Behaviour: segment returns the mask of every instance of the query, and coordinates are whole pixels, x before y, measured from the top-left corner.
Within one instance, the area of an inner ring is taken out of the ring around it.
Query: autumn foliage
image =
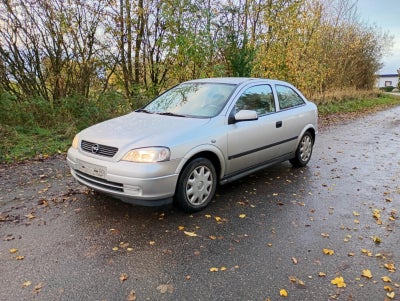
[[[224,1],[170,0],[104,0],[88,1],[40,0],[36,1],[4,0],[0,4],[0,90],[15,96],[17,100],[39,97],[51,106],[62,104],[66,98],[77,96],[86,98],[99,97],[110,91],[120,92],[133,108],[141,105],[144,100],[181,81],[201,77],[232,76],[250,76],[276,78],[289,81],[296,85],[309,96],[335,89],[351,88],[362,89],[372,89],[375,80],[374,75],[380,66],[380,59],[389,39],[377,29],[362,23],[357,16],[355,2],[348,0],[327,1],[321,0],[228,0]]]

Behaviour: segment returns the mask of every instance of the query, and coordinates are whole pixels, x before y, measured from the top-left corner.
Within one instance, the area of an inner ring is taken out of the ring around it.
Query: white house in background
[[[399,74],[383,74],[381,75],[377,75],[377,79],[376,84],[377,88],[390,86],[397,87],[399,80]]]

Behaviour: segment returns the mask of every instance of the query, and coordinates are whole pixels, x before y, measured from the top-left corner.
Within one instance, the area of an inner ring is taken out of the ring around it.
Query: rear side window
[[[235,106],[235,111],[236,113],[242,110],[252,110],[256,111],[258,116],[263,115],[270,113],[275,112],[275,107],[272,89],[269,85],[259,85],[257,86],[251,87],[245,90],[239,98]]]
[[[286,109],[302,105],[305,103],[303,99],[291,88],[286,86],[278,85],[276,85],[276,90],[278,98],[280,109]]]

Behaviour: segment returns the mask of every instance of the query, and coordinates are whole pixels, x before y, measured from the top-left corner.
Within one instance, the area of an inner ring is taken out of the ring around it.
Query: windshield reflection
[[[216,83],[186,83],[177,86],[167,91],[142,109],[150,113],[160,114],[177,115],[187,117],[212,117],[217,115],[221,111],[229,97],[235,89],[235,85]]]

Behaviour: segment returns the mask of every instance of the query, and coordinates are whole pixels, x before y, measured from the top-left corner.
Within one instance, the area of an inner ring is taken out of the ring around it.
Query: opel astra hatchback
[[[304,167],[310,160],[317,131],[317,107],[309,101],[292,85],[282,81],[251,78],[211,78],[194,80],[182,83],[168,90],[140,109],[126,115],[91,126],[76,135],[68,152],[67,159],[72,175],[82,184],[130,203],[142,205],[160,205],[174,201],[179,207],[188,212],[198,211],[206,207],[213,198],[218,184],[224,184],[255,172],[270,165],[289,160],[294,167]]]

